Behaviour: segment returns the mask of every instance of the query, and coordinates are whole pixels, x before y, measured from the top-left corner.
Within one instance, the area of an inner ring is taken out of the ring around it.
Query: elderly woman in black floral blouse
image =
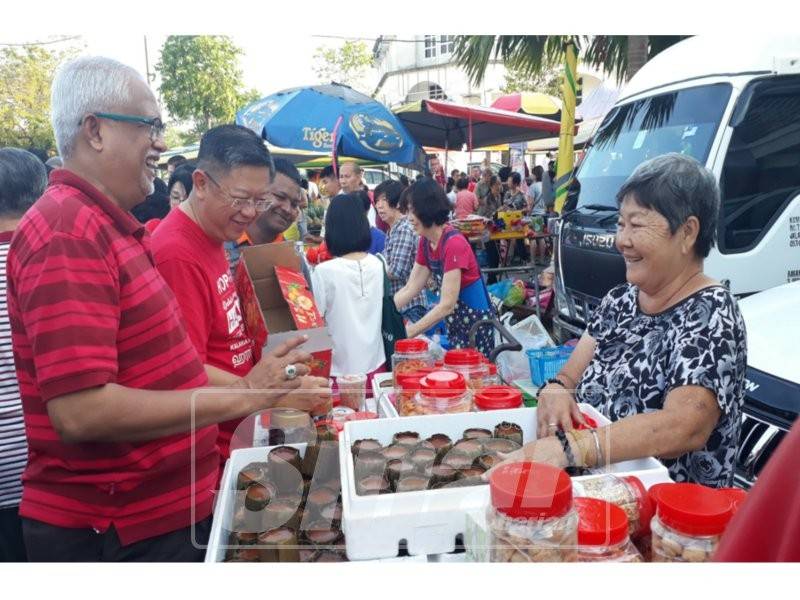
[[[718,487],[732,485],[734,457],[738,441],[746,362],[746,330],[735,300],[727,289],[703,273],[703,262],[714,242],[720,196],[713,175],[692,158],[670,153],[640,165],[616,195],[620,207],[616,244],[625,261],[627,283],[610,290],[590,320],[588,327],[565,367],[539,392],[538,439],[508,457],[514,459],[527,458],[559,465],[593,466],[656,455],[668,466],[672,479]],[[594,430],[575,430],[572,421],[583,422],[575,401],[589,403],[612,421],[611,425]]]

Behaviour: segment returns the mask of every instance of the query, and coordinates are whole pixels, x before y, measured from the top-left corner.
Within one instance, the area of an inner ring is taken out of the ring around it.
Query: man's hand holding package
[[[307,340],[307,336],[300,336],[287,341],[272,352],[264,356],[243,379],[249,389],[267,391],[273,393],[283,394],[290,390],[300,387],[302,377],[308,374],[310,370],[307,364],[312,360],[311,354],[295,349]],[[286,370],[287,365],[295,365],[297,377],[293,379],[287,379]]]

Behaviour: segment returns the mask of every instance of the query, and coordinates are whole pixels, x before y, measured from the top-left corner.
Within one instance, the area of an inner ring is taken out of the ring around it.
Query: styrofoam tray
[[[394,394],[394,391],[384,391],[378,399],[378,413],[381,418],[399,418],[400,416],[396,407],[390,398],[390,395]]]
[[[211,530],[205,558],[205,562],[222,562],[225,556],[225,552],[229,548],[227,534],[231,529],[231,525],[237,492],[235,483],[239,473],[244,467],[253,462],[266,462],[268,453],[273,447],[259,447],[235,450],[231,454],[225,465],[219,491],[216,497]],[[307,444],[287,444],[286,445],[297,449],[303,457]]]
[[[396,557],[400,542],[405,540],[409,555],[450,553],[454,551],[457,535],[465,533],[466,512],[484,509],[489,503],[489,485],[359,497],[355,491],[351,446],[357,439],[374,438],[384,444],[390,443],[393,434],[402,431],[417,431],[423,439],[435,433],[445,433],[455,441],[461,437],[464,430],[471,427],[492,428],[503,420],[520,424],[526,444],[536,438],[536,408],[394,418],[367,421],[347,422],[340,440],[340,464],[342,480],[343,528],[347,541],[347,555],[352,561]],[[667,469],[653,457],[610,465],[608,472],[638,476],[646,487],[669,480]],[[608,420],[589,405],[581,404],[580,409],[601,424],[609,424]]]
[[[239,472],[247,465],[253,462],[264,462],[272,446],[234,450],[225,465],[219,493],[216,500],[208,546],[206,551],[205,563],[223,562],[228,545],[227,532],[231,530],[231,524],[236,496],[235,482]],[[391,558],[384,559],[379,562],[427,562],[431,560],[438,560],[438,557],[416,556],[397,557],[395,553]],[[301,455],[305,455],[306,443],[300,444],[285,444],[299,450]]]
[[[381,383],[393,380],[393,375],[392,371],[387,373],[381,373],[374,375],[372,382],[373,397],[377,399],[381,397],[386,392],[392,392],[394,391],[392,386],[385,387],[381,387]]]

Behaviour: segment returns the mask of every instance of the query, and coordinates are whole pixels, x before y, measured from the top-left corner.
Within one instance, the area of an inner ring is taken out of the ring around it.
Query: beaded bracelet
[[[574,467],[578,465],[576,465],[573,453],[566,436],[564,432],[560,429],[556,429],[555,434],[559,440],[568,462],[568,467]]]

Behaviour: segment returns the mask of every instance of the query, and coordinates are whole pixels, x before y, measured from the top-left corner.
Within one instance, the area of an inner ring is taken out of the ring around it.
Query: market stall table
[[[527,229],[522,231],[500,231],[487,234],[473,235],[466,236],[469,242],[483,250],[487,241],[496,241],[507,240],[516,244],[519,240],[529,245],[530,262],[526,265],[510,266],[510,261],[513,254],[511,245],[501,259],[501,263],[495,268],[480,268],[483,274],[497,273],[506,274],[511,272],[532,274],[531,281],[533,283],[536,302],[535,309],[537,317],[541,320],[540,291],[537,275],[547,265],[536,265],[535,260],[535,242],[541,239],[546,240],[555,238],[554,234],[543,232],[532,232]]]

